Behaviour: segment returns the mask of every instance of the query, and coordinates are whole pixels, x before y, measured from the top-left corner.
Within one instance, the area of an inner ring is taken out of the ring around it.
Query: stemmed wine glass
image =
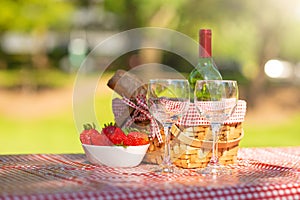
[[[164,155],[162,163],[157,171],[164,173],[174,173],[174,168],[171,161],[170,150],[170,135],[169,131],[173,123],[177,122],[182,115],[187,112],[190,100],[190,90],[188,81],[183,79],[151,79],[149,82],[147,95],[149,110],[152,115],[155,119],[161,123],[164,128],[165,139],[164,146]]]
[[[196,107],[202,116],[204,116],[210,123],[212,131],[212,155],[211,159],[206,168],[200,171],[200,173],[213,175],[226,174],[230,173],[230,170],[219,164],[218,149],[218,135],[224,122],[231,116],[237,104],[238,100],[238,86],[236,81],[228,80],[197,80],[195,87],[194,96],[195,100],[194,100]]]

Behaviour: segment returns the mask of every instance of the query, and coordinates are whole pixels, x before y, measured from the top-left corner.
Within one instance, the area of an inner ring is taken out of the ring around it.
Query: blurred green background
[[[75,0],[14,0],[1,0],[0,5],[0,133],[0,154],[47,153],[72,153],[83,152],[79,140],[79,134],[74,121],[72,109],[73,86],[77,71],[87,55],[102,41],[120,32],[141,27],[162,27],[172,29],[185,34],[198,41],[198,28],[211,28],[213,32],[213,55],[224,79],[235,79],[239,82],[241,99],[245,99],[249,105],[244,126],[245,135],[240,145],[244,147],[263,146],[291,146],[300,145],[300,54],[300,2],[296,0],[255,0],[251,1],[221,0],[164,0],[118,0],[89,0],[85,1]],[[99,81],[99,85],[95,94],[95,105],[99,126],[114,120],[110,109],[113,93],[106,85],[107,80],[111,77],[115,70],[120,68],[128,70],[145,63],[161,63],[173,67],[184,74],[188,74],[191,69],[184,60],[173,54],[149,49],[142,49],[125,54],[113,61]],[[111,58],[108,50],[106,57],[92,57],[92,66],[87,73],[87,77],[95,78],[103,68],[104,61]],[[112,47],[118,49],[119,43]]]

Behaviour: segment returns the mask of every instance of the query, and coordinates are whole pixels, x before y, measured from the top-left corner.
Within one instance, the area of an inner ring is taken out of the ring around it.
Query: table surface
[[[233,175],[226,175],[216,178],[201,175],[195,170],[183,169],[180,174],[168,175],[162,175],[151,172],[152,165],[146,164],[142,164],[134,168],[112,168],[104,166],[93,165],[88,163],[84,154],[45,154],[23,155],[0,155],[0,199],[93,199],[97,198],[102,199],[217,199],[300,199],[300,147],[286,147],[282,148],[240,148],[238,155],[238,163],[232,167]]]

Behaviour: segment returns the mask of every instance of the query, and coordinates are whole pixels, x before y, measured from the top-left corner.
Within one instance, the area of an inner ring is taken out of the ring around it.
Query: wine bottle
[[[222,80],[222,77],[215,64],[212,57],[212,50],[211,46],[212,34],[211,29],[200,29],[199,34],[199,61],[195,67],[191,72],[189,75],[189,81],[191,89],[191,94],[192,100],[193,102],[193,94],[195,86],[197,80]]]

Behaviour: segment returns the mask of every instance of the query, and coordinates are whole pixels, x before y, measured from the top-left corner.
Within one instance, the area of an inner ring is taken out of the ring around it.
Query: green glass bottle
[[[189,81],[191,89],[191,99],[193,102],[193,97],[195,85],[197,80],[222,80],[222,77],[215,64],[212,57],[211,43],[212,37],[212,33],[211,29],[200,29],[199,34],[199,61],[198,63],[192,71],[189,76]]]

